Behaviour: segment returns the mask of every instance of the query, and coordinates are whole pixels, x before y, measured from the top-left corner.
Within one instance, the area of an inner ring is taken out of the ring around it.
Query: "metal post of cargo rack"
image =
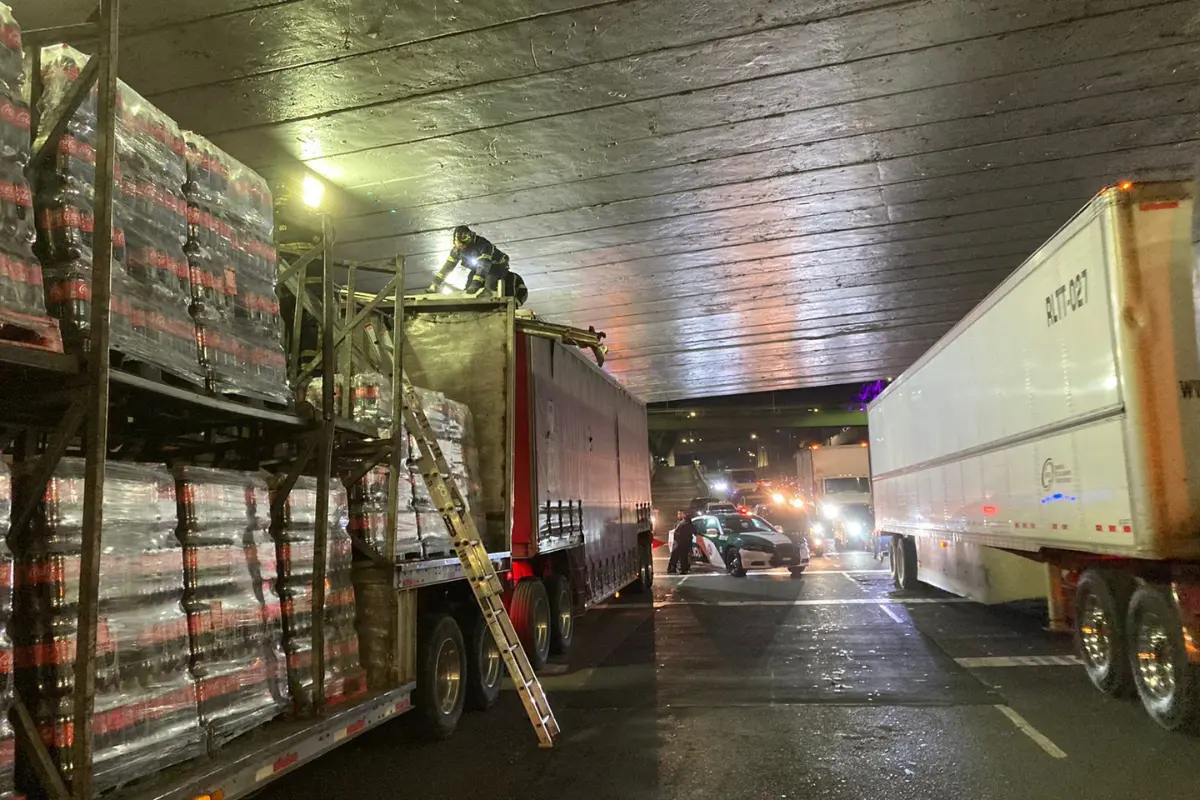
[[[403,283],[405,266],[403,255],[395,257],[395,291],[393,303],[393,325],[391,370],[392,402],[392,436],[393,442],[389,459],[387,533],[385,556],[389,565],[395,565],[397,544],[396,540],[398,521],[400,510],[399,483],[401,471],[405,469],[404,450],[406,442],[404,419],[404,394],[402,390],[404,325]]]
[[[90,350],[88,361],[88,406],[85,427],[85,478],[82,523],[82,547],[78,591],[78,624],[74,671],[72,795],[77,800],[91,800],[93,793],[93,748],[92,719],[94,703],[102,522],[107,449],[109,390],[110,303],[113,249],[113,185],[116,169],[116,121],[119,0],[99,0],[98,88],[97,127],[98,140],[95,191],[95,222],[91,285]]]
[[[348,265],[347,273],[346,296],[342,316],[342,326],[343,332],[341,361],[338,365],[343,373],[343,384],[341,415],[347,419],[351,419],[353,415],[352,385],[354,372],[353,363],[353,332],[350,326],[356,310],[355,289],[357,266],[352,263]]]
[[[327,214],[322,219],[322,243],[323,249],[321,273],[322,314],[324,319],[322,337],[323,372],[322,403],[317,461],[317,493],[315,515],[313,572],[312,577],[312,698],[314,711],[321,710],[325,702],[324,670],[325,666],[325,611],[329,532],[331,524],[329,499],[337,412],[334,403],[335,374],[337,366],[334,352],[335,304],[332,255],[333,233],[332,224]]]

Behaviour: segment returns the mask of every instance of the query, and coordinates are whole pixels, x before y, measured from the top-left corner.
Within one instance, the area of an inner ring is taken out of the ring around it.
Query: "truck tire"
[[[518,583],[513,593],[509,609],[510,618],[533,669],[538,672],[545,667],[550,653],[551,629],[551,616],[549,599],[544,584],[536,578],[525,578]]]
[[[1126,629],[1129,602],[1135,587],[1132,577],[1119,571],[1088,569],[1080,579],[1074,598],[1075,638],[1077,651],[1084,662],[1085,670],[1093,685],[1103,693],[1110,696],[1127,695],[1133,684]]]
[[[891,569],[895,588],[908,591],[914,590],[919,587],[917,550],[915,538],[908,536],[892,535],[889,546],[891,559]]]
[[[654,576],[652,548],[651,539],[643,538],[638,545],[639,577],[629,587],[631,592],[638,594],[651,591]]]
[[[453,618],[446,614],[434,613],[423,616],[419,625],[418,642],[417,684],[415,692],[416,718],[423,734],[428,738],[438,740],[447,738],[453,733],[463,712],[465,696],[465,678],[467,671],[467,655],[461,630]]]
[[[1183,634],[1183,624],[1176,605],[1167,590],[1160,586],[1147,584],[1135,590],[1129,605],[1126,627],[1132,671],[1138,694],[1145,709],[1154,721],[1167,730],[1196,730],[1200,714],[1200,682],[1197,668],[1189,662]]]
[[[551,629],[550,652],[557,655],[564,655],[569,653],[573,640],[574,626],[573,594],[569,580],[560,574],[546,578],[545,585],[549,600],[551,617]]]
[[[476,610],[462,622],[467,649],[467,674],[465,705],[467,709],[477,711],[490,709],[499,698],[505,667],[499,651],[481,613]]]

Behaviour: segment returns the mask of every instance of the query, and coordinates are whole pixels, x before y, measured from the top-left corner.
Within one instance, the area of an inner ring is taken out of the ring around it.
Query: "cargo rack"
[[[112,270],[119,0],[98,0],[98,9],[87,22],[24,32],[24,42],[33,54],[32,109],[40,96],[40,47],[61,42],[94,45],[92,58],[83,70],[59,119],[63,128],[93,87],[97,89],[96,220],[93,253],[90,351],[106,357],[86,358],[0,342],[0,379],[7,388],[0,400],[0,428],[16,462],[32,475],[13,496],[13,526],[31,518],[43,490],[64,455],[83,455],[85,467],[77,645],[74,661],[72,779],[68,785],[56,767],[22,698],[15,694],[12,714],[18,747],[34,773],[41,793],[53,800],[91,800],[94,792],[92,715],[95,697],[101,538],[106,462],[111,459],[155,460],[243,469],[268,469],[282,477],[272,516],[282,511],[283,499],[301,475],[314,475],[318,482],[312,587],[313,607],[325,605],[330,485],[335,474],[349,484],[385,460],[398,469],[400,425],[391,439],[351,419],[349,401],[334,409],[334,378],[339,347],[350,362],[349,333],[386,300],[382,291],[368,302],[366,311],[347,301],[340,316],[334,285],[333,232],[328,218],[321,217],[320,237],[305,247],[281,248],[276,291],[298,297],[288,351],[288,378],[294,388],[312,375],[323,379],[320,411],[301,399],[287,405],[255,402],[165,383],[115,367],[109,357]],[[389,686],[342,705],[325,705],[323,680],[313,681],[313,715],[278,719],[225,745],[214,755],[189,761],[117,790],[122,795],[161,799],[209,796],[233,800],[410,709],[415,675],[414,652],[396,658]],[[416,585],[456,579],[457,558],[399,566],[396,584]],[[322,330],[318,359],[301,368],[299,326],[308,317]],[[312,625],[314,675],[324,674],[325,615],[315,614]],[[400,602],[398,630],[415,630],[415,595],[409,605]],[[361,540],[354,543],[379,562],[394,556],[395,526],[391,525],[389,553],[376,553]],[[403,260],[398,258],[391,270],[390,288],[403,286]],[[389,312],[402,320],[402,292],[394,291]],[[401,375],[401,347],[394,347],[390,366],[393,377]],[[401,393],[394,393],[393,420],[402,418]],[[31,126],[36,141],[40,122],[35,109]],[[52,131],[45,146],[50,147],[61,131]],[[352,277],[347,297],[354,297]]]

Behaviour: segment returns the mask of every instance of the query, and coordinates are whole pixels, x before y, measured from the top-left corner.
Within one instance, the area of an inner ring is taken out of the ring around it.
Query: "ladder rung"
[[[559,729],[545,694],[522,646],[501,599],[505,589],[497,578],[493,564],[481,540],[473,518],[466,513],[467,506],[459,488],[450,477],[450,470],[420,401],[407,377],[402,375],[402,389],[405,400],[405,420],[417,441],[419,458],[413,459],[441,515],[446,519],[454,534],[452,542],[492,637],[495,641],[537,734],[540,747],[551,747]]]

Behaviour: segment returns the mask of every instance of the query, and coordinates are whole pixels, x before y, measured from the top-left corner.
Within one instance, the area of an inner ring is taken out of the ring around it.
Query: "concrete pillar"
[[[667,466],[672,467],[676,467],[676,459],[675,450],[672,446],[666,457],[667,461]]]

